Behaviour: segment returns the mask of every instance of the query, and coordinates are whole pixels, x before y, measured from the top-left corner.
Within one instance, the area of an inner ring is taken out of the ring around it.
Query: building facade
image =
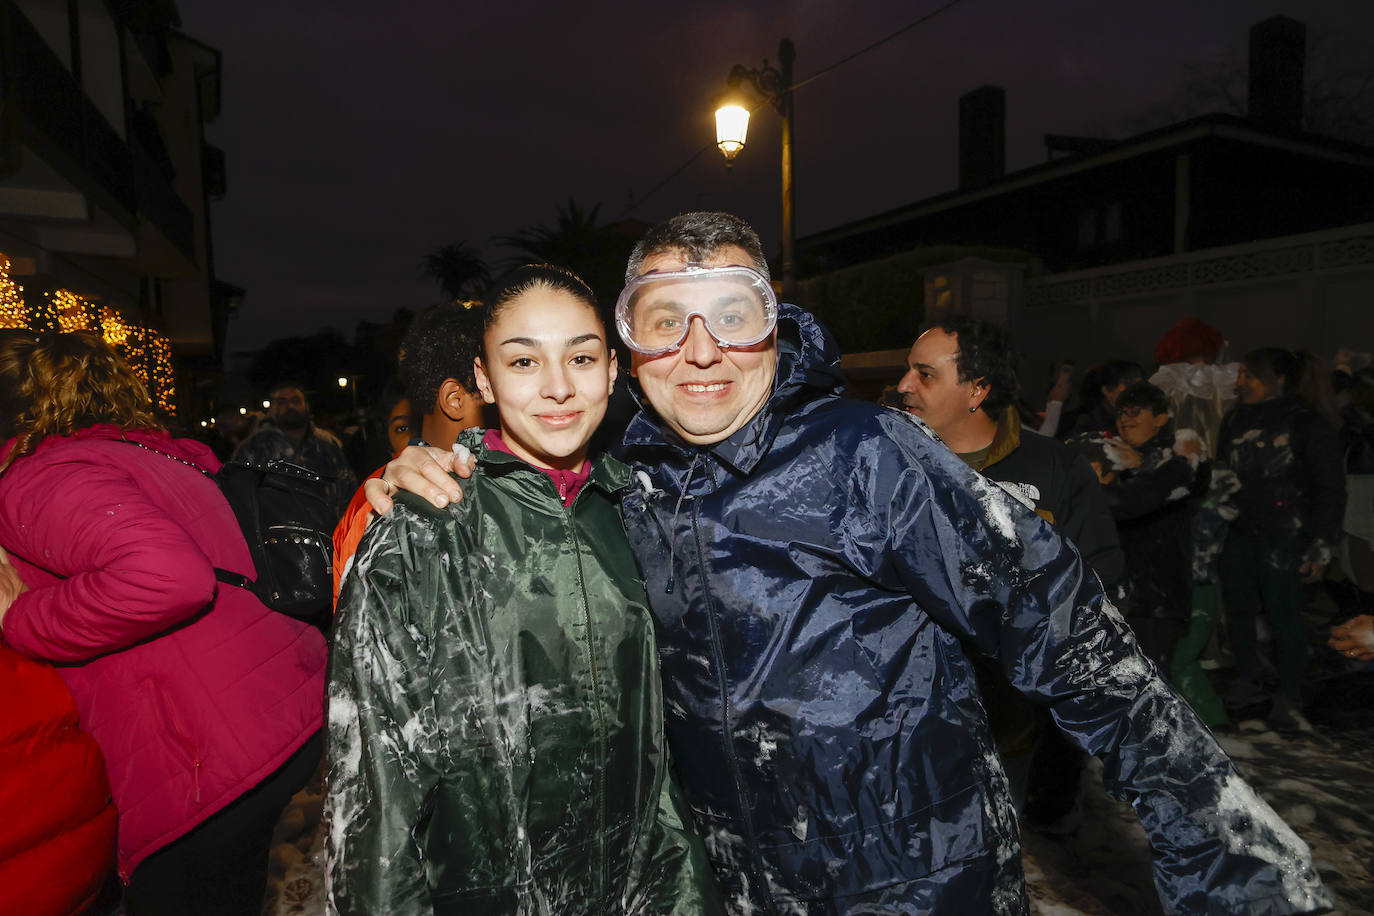
[[[1046,162],[1006,175],[1001,168],[1003,90],[985,85],[965,95],[960,104],[960,188],[798,240],[802,301],[841,327],[852,310],[835,291],[902,289],[900,304],[865,303],[889,323],[886,339],[912,334],[921,321],[945,311],[973,313],[1009,324],[1022,351],[1023,382],[1032,399],[1048,384],[1052,364],[1065,359],[1081,365],[1113,356],[1150,364],[1153,344],[1180,316],[1190,313],[1222,328],[1237,354],[1261,345],[1301,346],[1328,357],[1339,345],[1370,350],[1374,340],[1369,304],[1374,301],[1374,148],[1304,131],[1302,104],[1305,31],[1296,21],[1277,16],[1252,28],[1250,109],[1246,117],[1212,113],[1120,140],[1046,136]],[[861,377],[885,377],[900,369],[901,350],[848,357]],[[895,315],[906,319],[898,335]]]
[[[215,279],[209,203],[226,193],[224,154],[204,141],[204,126],[220,112],[220,52],[179,32],[174,5],[154,0],[0,0],[0,255],[0,326],[100,330],[148,380],[158,406],[169,416],[197,414],[199,393],[218,372],[228,317],[243,292]]]

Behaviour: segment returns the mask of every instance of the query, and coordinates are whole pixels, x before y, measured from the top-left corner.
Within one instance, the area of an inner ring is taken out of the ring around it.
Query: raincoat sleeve
[[[1306,846],[1243,779],[1200,721],[1141,654],[1130,631],[1074,547],[1045,522],[988,481],[972,473],[913,424],[895,425],[871,463],[860,462],[858,490],[893,495],[872,501],[879,530],[887,530],[885,550],[899,582],[941,627],[1000,663],[1010,683],[1035,703],[1046,704],[1069,739],[1104,762],[1103,780],[1111,794],[1132,804],[1153,848],[1155,882],[1167,912],[1271,914],[1309,912],[1330,905]]]
[[[341,592],[328,687],[328,767],[326,805],[329,912],[348,914],[420,914],[432,912],[419,829],[440,776],[439,740],[428,653],[433,633],[417,583],[434,580],[443,557],[436,550],[418,550],[413,514],[401,509],[374,524],[362,544]]]
[[[20,594],[3,620],[5,642],[21,654],[55,662],[78,663],[147,639],[195,615],[212,601],[217,583],[212,564],[183,527],[147,499],[135,481],[115,465],[87,460],[46,460],[40,455],[26,458],[9,472],[19,475],[8,490],[0,518],[0,542],[20,558],[62,579]]]

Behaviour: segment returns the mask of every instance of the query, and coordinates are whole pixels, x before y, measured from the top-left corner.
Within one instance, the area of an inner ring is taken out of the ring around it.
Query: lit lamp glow
[[[725,157],[727,164],[732,162],[736,155],[744,148],[749,120],[749,110],[743,105],[731,100],[721,103],[715,113],[716,123],[717,145]]]
[[[751,68],[735,63],[726,79],[728,88],[723,96],[717,96],[716,113],[717,143],[730,169],[734,158],[744,148],[750,111],[766,104],[774,108],[782,118],[781,147],[782,233],[781,282],[782,294],[788,302],[796,302],[794,206],[795,199],[792,174],[793,110],[793,67],[795,60],[795,48],[791,40],[784,38],[778,48],[779,68],[774,68],[765,60],[760,68]],[[745,85],[763,99],[757,104],[748,92],[741,90]]]
[[[347,377],[340,377],[336,380],[340,388],[346,388],[348,385],[348,381]]]

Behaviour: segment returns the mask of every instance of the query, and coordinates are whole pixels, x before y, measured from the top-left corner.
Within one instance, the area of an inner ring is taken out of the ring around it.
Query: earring
[[[979,408],[975,405],[970,407],[969,410],[970,413],[974,413]]]

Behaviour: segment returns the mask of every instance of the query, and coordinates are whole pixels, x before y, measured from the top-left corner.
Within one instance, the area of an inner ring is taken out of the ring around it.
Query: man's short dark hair
[[[1115,406],[1118,411],[1124,408],[1141,408],[1149,410],[1157,416],[1171,413],[1171,406],[1168,397],[1161,389],[1146,381],[1141,381],[1126,387],[1118,397]]]
[[[308,405],[310,397],[305,387],[296,380],[287,378],[280,380],[269,386],[266,390],[265,395],[269,400],[273,394],[280,391],[294,389],[300,391]]]
[[[680,214],[652,228],[634,247],[627,264],[626,283],[637,276],[645,259],[653,254],[670,251],[680,253],[687,262],[704,261],[720,249],[731,245],[738,246],[748,254],[754,268],[766,278],[771,277],[758,235],[745,221],[731,214],[721,212],[699,211]]]
[[[999,420],[1006,408],[1015,402],[1019,387],[1015,369],[1015,358],[1009,335],[1003,327],[992,322],[966,315],[950,315],[928,323],[921,331],[938,329],[956,337],[958,349],[956,360],[959,382],[982,381],[989,389],[981,406],[989,416]]]
[[[416,316],[402,340],[399,375],[415,416],[423,416],[433,412],[440,388],[445,380],[451,378],[459,382],[468,393],[475,395],[477,390],[474,372],[474,359],[481,355],[483,308],[479,302],[446,302],[427,309]]]

